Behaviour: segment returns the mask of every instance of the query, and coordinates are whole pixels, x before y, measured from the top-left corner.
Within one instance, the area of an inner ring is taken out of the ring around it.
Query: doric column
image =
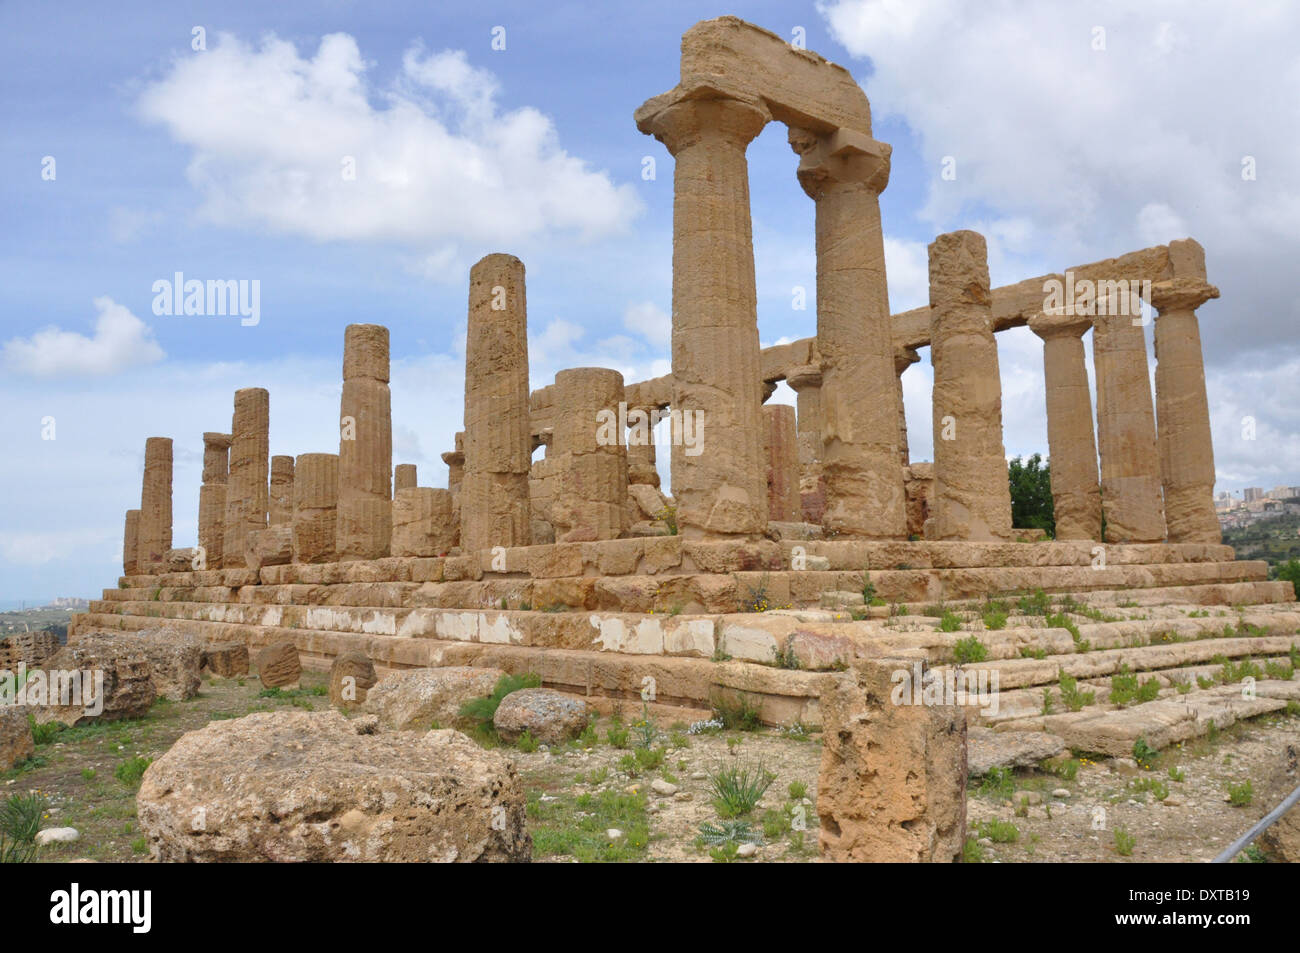
[[[223,547],[224,525],[228,488],[231,435],[217,432],[205,432],[203,436],[204,444],[204,459],[199,499],[198,542],[204,553],[204,566],[208,569],[218,569],[223,567]]]
[[[394,469],[394,478],[393,485],[395,498],[397,492],[403,489],[414,488],[418,487],[418,477],[417,464],[397,464]]]
[[[933,503],[925,534],[927,540],[995,540],[1011,538],[1011,508],[1007,466],[1002,436],[1001,392],[997,347],[992,326],[992,306],[985,239],[974,231],[958,231],[938,236],[929,247],[931,345],[934,374],[933,397],[934,465]]]
[[[340,559],[372,559],[388,555],[392,527],[391,500],[392,462],[391,397],[389,385],[390,352],[388,328],[379,325],[353,324],[345,329],[340,429],[336,550]]]
[[[452,518],[451,490],[412,486],[402,488],[395,493],[392,509],[393,521],[391,547],[393,556],[432,557],[446,555],[452,546],[451,522]]]
[[[464,450],[464,431],[455,434],[454,450],[441,453],[441,458],[448,467],[448,488],[454,493],[459,492],[463,477],[465,459]]]
[[[1093,347],[1097,397],[1097,433],[1101,475],[1101,489],[1106,541],[1118,543],[1162,542],[1166,535],[1154,414],[1145,338],[1140,318],[1127,313],[1111,313],[1094,317]]]
[[[524,263],[512,256],[493,253],[472,266],[470,277],[465,383],[464,470],[460,493],[460,546],[467,552],[503,547],[527,546],[531,542],[528,480],[531,460],[525,277]]]
[[[172,547],[172,497],[173,443],[170,438],[150,437],[146,441],[137,551],[137,562],[142,572],[149,573],[163,572],[168,554]]]
[[[1087,316],[1041,313],[1029,319],[1030,329],[1043,340],[1045,389],[1051,480],[1057,540],[1100,540],[1102,511],[1092,407],[1082,336],[1093,324]]]
[[[896,389],[898,405],[899,447],[900,461],[904,467],[910,465],[910,456],[907,426],[903,394],[902,374],[912,365],[920,361],[920,357],[915,348],[901,346],[894,349],[894,366],[896,377]]]
[[[695,92],[708,98],[685,98],[692,93],[681,88],[645,103],[636,113],[637,127],[663,142],[674,157],[672,389],[671,408],[682,424],[671,445],[671,479],[680,530],[683,536],[762,534],[767,526],[765,471],[761,435],[762,387],[746,147],[771,118],[762,102],[724,98],[708,89]]]
[[[792,368],[787,371],[786,382],[797,394],[797,435],[799,451],[800,472],[801,520],[820,525],[824,514],[826,494],[821,467],[822,437],[821,390],[822,377],[820,363],[813,363]]]
[[[125,515],[123,545],[123,574],[129,576],[139,574],[138,548],[139,540],[139,529],[140,509],[132,509],[127,511]]]
[[[307,563],[330,562],[335,558],[339,460],[336,454],[310,453],[299,455],[296,460],[294,489],[293,536],[293,558],[295,562]]]
[[[266,528],[268,515],[269,445],[269,392],[262,388],[246,388],[235,391],[226,511],[223,527],[222,566],[229,568],[243,567],[246,538],[250,531]]]
[[[628,478],[629,484],[642,484],[659,487],[661,482],[657,469],[654,434],[651,422],[657,409],[651,405],[642,407],[628,407],[627,412],[629,426],[627,438]]]
[[[1196,307],[1219,296],[1219,290],[1205,280],[1204,249],[1191,239],[1169,243],[1175,278],[1152,285],[1150,302],[1158,312],[1155,324],[1155,378],[1159,450],[1169,542],[1221,543],[1222,535],[1212,497],[1216,479],[1203,358]]]
[[[764,428],[767,463],[768,510],[770,521],[797,522],[803,520],[800,493],[798,446],[795,408],[785,404],[768,404],[763,406]]]
[[[278,455],[271,458],[270,468],[269,515],[269,526],[291,525],[294,501],[294,457],[285,455]]]
[[[619,414],[624,388],[623,376],[618,371],[604,368],[578,368],[559,371],[555,378],[555,406],[554,443],[546,460],[553,463],[554,493],[550,512],[557,542],[582,542],[618,538],[627,527],[628,464]]]
[[[797,176],[806,193],[816,201],[817,307],[817,346],[822,362],[822,464],[827,496],[823,525],[830,531],[854,536],[901,539],[906,537],[906,500],[899,452],[898,399],[891,318],[888,303],[879,198],[889,179],[891,147],[861,133],[841,129],[825,136],[791,128],[790,144],[801,157]]]

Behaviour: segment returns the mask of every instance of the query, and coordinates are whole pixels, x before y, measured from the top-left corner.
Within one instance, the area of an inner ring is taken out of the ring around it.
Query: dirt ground
[[[771,729],[690,731],[686,723],[656,724],[650,748],[638,754],[637,711],[629,706],[621,719],[601,718],[585,740],[551,750],[502,749],[515,758],[528,795],[528,814],[537,862],[817,862],[816,784],[821,752],[820,735]],[[1300,715],[1262,717],[1163,753],[1148,765],[1081,757],[1051,770],[1027,769],[971,783],[968,795],[968,862],[1207,862],[1283,796],[1279,769],[1289,748],[1300,751]],[[135,817],[139,761],[158,757],[183,733],[214,720],[287,707],[326,708],[325,675],[304,672],[302,690],[266,695],[255,677],[239,681],[205,681],[198,698],[183,702],[159,701],[144,719],[69,729],[38,745],[36,759],[0,776],[0,796],[38,790],[51,801],[46,827],[74,826],[82,834],[76,842],[43,847],[38,860],[148,861],[147,847]],[[771,779],[756,807],[727,828],[715,805],[709,776],[728,767]],[[722,844],[703,843],[701,828],[708,824],[725,837]],[[1239,859],[1259,860],[1252,850]]]

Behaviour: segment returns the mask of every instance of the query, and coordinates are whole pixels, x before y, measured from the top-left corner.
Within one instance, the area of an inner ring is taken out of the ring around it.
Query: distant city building
[[[1243,500],[1248,503],[1258,500],[1263,499],[1265,495],[1263,488],[1259,487],[1248,487],[1243,490]]]

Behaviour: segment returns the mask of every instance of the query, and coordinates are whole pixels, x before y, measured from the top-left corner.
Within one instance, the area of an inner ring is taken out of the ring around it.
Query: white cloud
[[[4,344],[3,363],[13,373],[41,377],[70,374],[96,376],[113,374],[131,366],[154,363],[164,358],[164,352],[154,339],[151,329],[125,307],[103,295],[92,302],[99,313],[93,337],[52,326],[37,332],[29,338],[13,338]]]
[[[624,313],[623,324],[626,329],[640,335],[656,349],[666,352],[671,346],[672,319],[670,315],[652,302],[640,302],[628,306]]]
[[[204,196],[203,214],[221,224],[265,227],[318,240],[367,240],[397,242],[413,249],[424,272],[462,277],[463,262],[489,245],[539,239],[559,230],[585,238],[619,232],[638,214],[641,205],[630,185],[618,185],[563,149],[551,119],[533,108],[504,111],[496,104],[497,82],[490,72],[471,65],[463,50],[429,54],[417,46],[406,52],[397,79],[382,87],[367,81],[367,67],[354,38],[342,33],[323,36],[314,56],[302,57],[293,44],[269,35],[256,48],[224,33],[209,52],[175,59],[162,78],[147,86],[138,101],[141,117],[165,125],[173,138],[194,150],[187,175]]]

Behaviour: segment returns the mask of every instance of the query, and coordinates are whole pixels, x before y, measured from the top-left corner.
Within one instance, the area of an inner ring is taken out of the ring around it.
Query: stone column
[[[1155,378],[1159,449],[1169,543],[1222,543],[1222,535],[1212,497],[1216,476],[1202,350],[1196,308],[1208,300],[1219,297],[1219,290],[1205,280],[1204,249],[1191,239],[1169,243],[1175,278],[1153,284],[1151,303],[1158,312],[1155,324]]]
[[[800,474],[795,407],[783,404],[769,404],[763,406],[765,445],[767,460],[768,510],[770,521],[798,522],[802,520],[802,508],[800,494]]]
[[[1100,540],[1102,510],[1091,396],[1087,374],[1082,336],[1093,324],[1087,316],[1041,313],[1029,319],[1030,329],[1043,340],[1045,389],[1051,479],[1057,540]]]
[[[682,536],[764,534],[767,521],[761,422],[762,388],[746,148],[771,117],[759,100],[749,102],[721,97],[689,99],[681,88],[645,103],[636,113],[638,128],[662,141],[674,157],[672,390],[671,408],[683,423],[671,446],[671,482]]]
[[[330,562],[335,559],[336,530],[336,512],[338,496],[338,456],[333,454],[310,453],[297,456],[295,471],[293,523],[293,558],[295,562],[306,563]]]
[[[1161,475],[1145,338],[1141,319],[1127,313],[1100,315],[1094,317],[1093,347],[1097,397],[1097,432],[1101,477],[1101,489],[1106,541],[1116,543],[1161,542],[1166,534],[1161,491]]]
[[[168,554],[172,547],[172,501],[173,443],[170,438],[152,437],[146,441],[138,535],[137,562],[142,572],[149,573],[163,572]]]
[[[525,273],[523,262],[513,256],[493,253],[472,266],[470,279],[465,384],[464,469],[460,492],[460,536],[462,549],[468,553],[492,548],[526,546],[531,542],[528,480],[531,462],[531,445],[528,370]]]
[[[198,532],[198,542],[203,554],[202,565],[207,569],[218,569],[223,567],[223,544],[225,513],[227,504],[231,434],[206,431],[203,435],[204,445],[204,459],[199,499]]]
[[[432,557],[446,555],[452,546],[451,520],[452,512],[451,490],[412,486],[402,488],[396,492],[393,503],[393,526],[391,547],[393,556]]]
[[[575,368],[556,373],[554,441],[547,459],[553,462],[554,495],[550,510],[557,542],[580,542],[618,538],[627,528],[628,463],[619,416],[619,404],[623,400],[624,382],[620,372],[604,368]]]
[[[394,469],[394,480],[393,485],[395,498],[398,490],[418,487],[417,465],[413,464],[397,464]]]
[[[798,178],[806,193],[816,201],[817,305],[817,349],[821,356],[822,466],[826,489],[826,508],[822,523],[828,531],[852,536],[901,539],[906,537],[906,499],[899,453],[899,408],[891,317],[888,303],[879,198],[890,176],[890,147],[862,133],[841,129],[825,136],[791,128],[789,141],[800,157]]]
[[[336,550],[339,559],[373,559],[388,555],[392,525],[391,502],[392,461],[391,400],[389,384],[389,331],[381,325],[353,324],[345,329],[340,429]]]
[[[227,568],[243,567],[246,538],[250,531],[266,528],[268,516],[269,445],[269,392],[262,388],[247,388],[235,391],[225,518],[223,522],[222,565]]]
[[[807,523],[821,524],[825,508],[826,492],[821,466],[822,438],[821,391],[822,377],[820,363],[792,367],[787,373],[786,382],[797,394],[797,428],[800,468],[801,519]]]
[[[139,574],[138,551],[140,509],[126,510],[123,543],[123,574],[129,576]]]
[[[913,364],[919,362],[920,357],[915,348],[907,347],[897,347],[894,353],[894,366],[896,377],[896,388],[898,407],[899,444],[901,464],[905,467],[910,465],[910,456],[907,426],[903,393],[902,374]]]
[[[657,408],[649,406],[635,408],[629,407],[627,411],[629,426],[626,449],[630,484],[641,484],[659,487],[662,482],[657,470],[656,451],[654,443],[654,432],[651,426]],[[645,440],[644,444],[639,442],[643,436]]]
[[[926,540],[1006,540],[1012,535],[1008,470],[1002,437],[1001,393],[998,356],[992,321],[992,306],[985,239],[974,231],[958,231],[938,236],[929,247],[931,346],[934,375],[933,394],[934,476],[932,509],[925,531]]]
[[[454,451],[443,452],[440,457],[448,467],[448,488],[455,493],[459,491],[463,479],[464,463],[464,431],[455,434]]]
[[[291,525],[294,501],[294,457],[277,455],[271,458],[270,470],[269,520],[271,526]]]

